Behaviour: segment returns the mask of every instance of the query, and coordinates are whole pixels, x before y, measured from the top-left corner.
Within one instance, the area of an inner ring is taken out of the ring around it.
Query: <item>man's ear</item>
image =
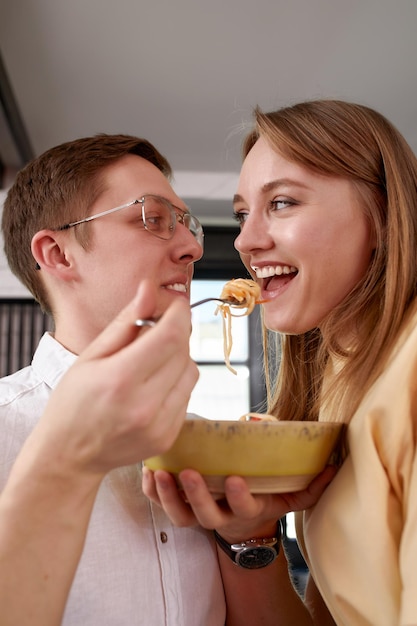
[[[54,275],[59,275],[61,279],[69,276],[71,265],[66,255],[65,240],[60,232],[45,229],[37,232],[33,237],[31,244],[31,249],[37,268]]]

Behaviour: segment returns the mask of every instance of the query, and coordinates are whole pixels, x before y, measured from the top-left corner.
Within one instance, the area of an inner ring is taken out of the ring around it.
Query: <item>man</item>
[[[145,499],[140,488],[139,461],[172,445],[184,418],[188,399],[199,374],[188,353],[190,326],[189,289],[194,263],[202,255],[202,228],[169,185],[170,165],[150,143],[140,139],[122,136],[100,136],[78,140],[48,151],[20,172],[4,204],[3,227],[6,254],[12,269],[55,320],[54,338],[47,334],[41,341],[31,367],[3,380],[0,387],[1,487],[14,467],[2,497],[1,605],[2,623],[11,624],[100,624],[223,624],[226,616],[216,550],[210,532],[174,528],[160,510]],[[39,422],[51,393],[66,370],[89,345],[89,349],[76,363]],[[135,327],[135,317],[163,317],[154,329]],[[128,305],[111,328],[94,343],[99,333]],[[75,392],[80,394],[75,408],[66,414]],[[130,205],[97,218],[98,214],[125,204]],[[86,392],[84,384],[96,380]]]
[[[6,253],[11,268],[55,321],[55,332],[43,336],[30,367],[0,381],[0,487],[0,600],[2,625],[127,626],[138,625],[205,626],[253,624],[262,618],[274,624],[278,608],[274,599],[276,565],[256,571],[241,570],[217,550],[213,533],[202,528],[175,528],[161,508],[142,495],[140,460],[170,448],[184,420],[189,395],[199,375],[188,350],[190,328],[189,289],[194,262],[202,256],[202,228],[169,184],[170,168],[165,158],[147,141],[131,137],[102,135],[74,141],[49,150],[20,172],[6,199],[2,223]],[[245,528],[256,528],[256,520],[232,493],[228,529],[246,536]],[[169,509],[170,483],[164,500],[164,477],[158,479],[158,496]],[[137,318],[159,319],[154,329],[135,325]],[[281,507],[275,519],[290,509]],[[193,501],[192,485],[186,490]]]

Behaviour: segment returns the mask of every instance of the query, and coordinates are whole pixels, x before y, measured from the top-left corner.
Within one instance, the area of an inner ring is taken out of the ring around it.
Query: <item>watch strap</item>
[[[273,549],[276,555],[264,562],[260,559],[259,564],[250,568],[255,568],[264,567],[273,561],[279,553],[280,545],[280,541],[282,533],[282,528],[281,521],[278,519],[276,527],[276,532],[274,537],[264,538],[253,538],[232,544],[230,544],[215,530],[213,531],[216,542],[219,546],[235,564],[244,567],[239,561],[238,555],[244,551],[253,550],[261,551],[266,550],[271,551]]]

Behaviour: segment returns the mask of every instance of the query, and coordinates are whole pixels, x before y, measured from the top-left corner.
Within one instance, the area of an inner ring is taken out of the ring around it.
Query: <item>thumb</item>
[[[138,335],[139,329],[134,323],[137,318],[152,318],[156,307],[157,295],[156,288],[148,281],[142,281],[139,286],[136,294],[134,298],[80,355],[79,360],[86,360],[109,356],[120,350],[132,342]]]

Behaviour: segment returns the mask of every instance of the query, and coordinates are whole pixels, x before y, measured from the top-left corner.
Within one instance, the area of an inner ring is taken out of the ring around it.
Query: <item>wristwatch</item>
[[[265,567],[272,563],[277,557],[279,552],[281,533],[281,522],[277,521],[276,534],[273,538],[254,538],[238,543],[230,544],[214,529],[214,536],[217,543],[222,549],[237,566],[248,569],[257,569]]]

